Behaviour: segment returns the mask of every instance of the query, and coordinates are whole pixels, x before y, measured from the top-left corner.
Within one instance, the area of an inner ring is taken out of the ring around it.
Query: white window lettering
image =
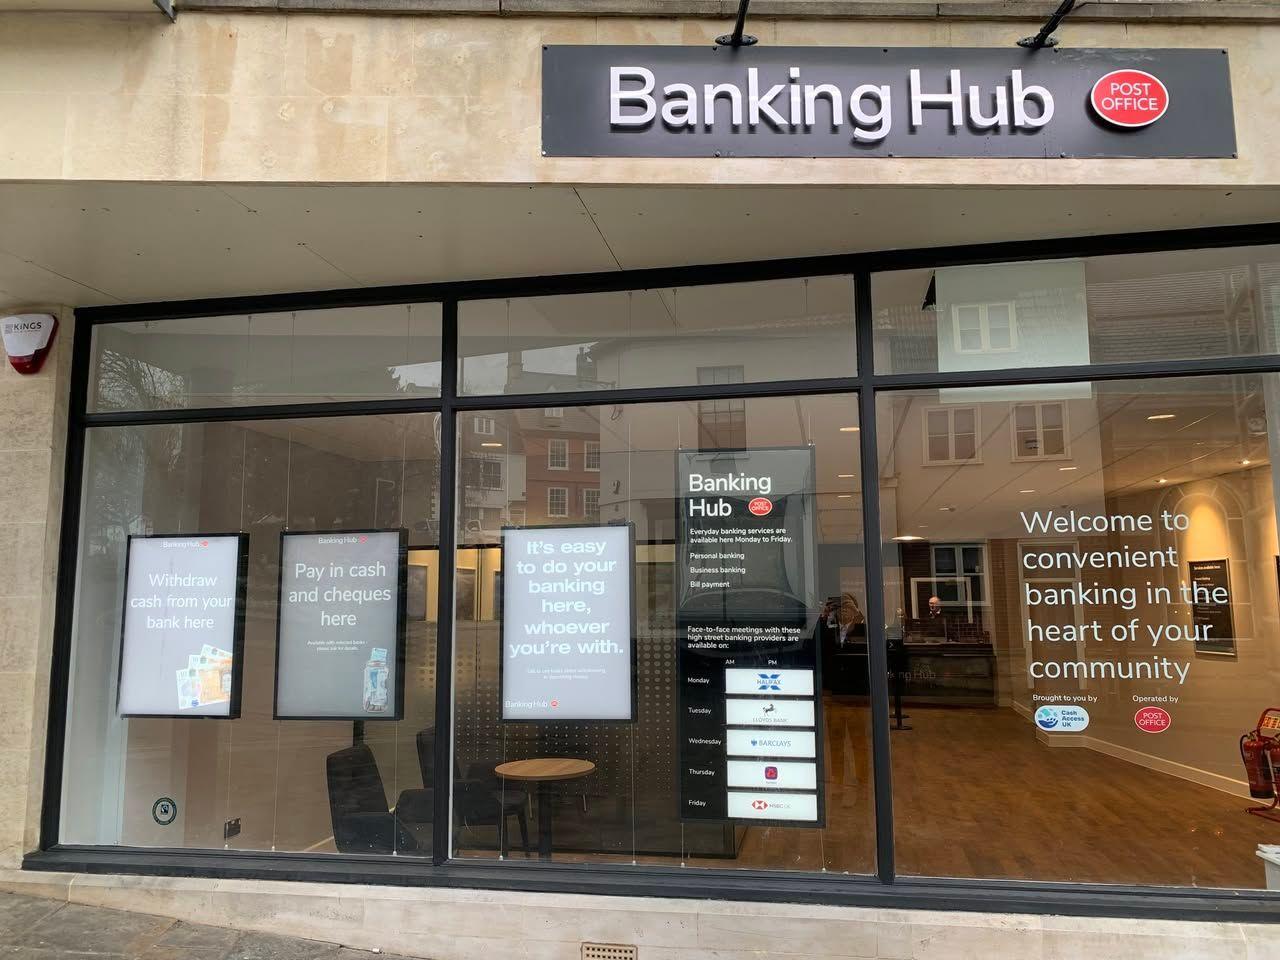
[[[704,84],[704,123],[707,128],[713,127],[715,122],[715,102],[718,97],[724,96],[729,99],[731,108],[731,125],[736,126],[742,125],[742,93],[736,85],[730,83]]]
[[[760,94],[758,68],[748,68],[748,125],[753,126],[758,126],[762,112],[773,126],[780,127],[786,124],[786,119],[771,106],[771,102],[786,88],[787,84],[777,84],[769,88],[762,98]]]
[[[911,110],[911,121],[913,128],[923,125],[923,107],[928,106],[950,106],[952,127],[958,127],[964,125],[964,115],[961,77],[959,69],[949,70],[949,91],[945,93],[924,93],[921,89],[921,81],[920,70],[912,68],[909,75]]]
[[[831,111],[831,125],[833,129],[838,128],[841,121],[841,112],[840,105],[843,100],[843,95],[840,89],[832,84],[805,85],[804,96],[804,125],[810,127],[816,125],[816,102],[821,97],[826,97],[830,105]]]
[[[1054,113],[1054,101],[1050,92],[1043,86],[1031,84],[1024,87],[1021,70],[1014,69],[1012,73],[1012,97],[1015,126],[1037,128],[1042,127],[1049,123]],[[1038,102],[1039,112],[1038,117],[1031,117],[1026,111],[1026,102],[1029,98]]]
[[[674,83],[664,86],[663,93],[666,98],[661,113],[664,124],[675,127],[683,126],[695,127],[697,123],[697,93],[693,86],[683,83]]]
[[[610,124],[616,126],[642,126],[652,121],[656,113],[656,102],[651,95],[655,86],[654,74],[648,69],[641,67],[610,67]],[[624,81],[642,83],[641,88],[624,90],[622,86]],[[623,106],[642,107],[642,112],[623,113]]]
[[[976,128],[987,129],[1009,124],[1009,116],[1007,91],[1004,86],[996,87],[995,92],[995,111],[989,115],[983,114],[981,106],[981,91],[977,85],[971,85],[968,90],[968,102],[970,121]]]
[[[850,113],[858,126],[854,132],[854,138],[863,141],[878,141],[884,139],[892,129],[891,102],[891,88],[887,85],[877,86],[869,84],[863,84],[854,89],[850,96]],[[874,100],[878,108],[872,113],[864,109],[863,104],[866,99]]]

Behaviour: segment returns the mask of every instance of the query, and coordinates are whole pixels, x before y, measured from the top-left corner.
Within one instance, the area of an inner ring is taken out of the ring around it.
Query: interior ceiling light
[[[1075,466],[1065,466],[1058,468],[1060,472],[1065,472],[1074,471],[1079,468]]]
[[[1018,492],[1024,494],[1032,494],[1038,492],[1034,489],[1023,489]]]
[[[1145,417],[1149,421],[1157,421],[1173,419],[1176,417],[1176,414],[1170,413],[1163,413],[1161,414],[1155,414]]]
[[[494,441],[490,441],[486,442],[482,442],[480,446],[487,448],[498,448],[502,447],[502,443]]]
[[[1252,461],[1251,460],[1246,458],[1241,460],[1241,465],[1246,465],[1244,466],[1250,465]]]
[[[859,426],[844,426],[839,428],[840,432],[859,432],[860,428]]]
[[[836,478],[843,479],[853,479],[855,475],[853,474],[840,474]]]
[[[853,494],[838,494],[836,498],[843,499],[848,499],[852,498]]]
[[[925,538],[915,535],[900,535],[892,538],[894,541],[903,542],[921,541]]]

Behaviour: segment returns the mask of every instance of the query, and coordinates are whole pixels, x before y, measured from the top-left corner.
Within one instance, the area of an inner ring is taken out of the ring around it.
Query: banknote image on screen
[[[117,710],[122,717],[159,717],[234,718],[239,717],[248,534],[193,534],[183,535],[129,536],[127,552]]]
[[[404,643],[406,618],[407,530],[282,532],[281,539],[275,706],[276,719],[400,720],[402,715]]]
[[[502,655],[499,663],[503,721],[631,721],[635,720],[634,605],[633,600],[634,528],[629,524],[614,525],[507,528],[503,531]]]

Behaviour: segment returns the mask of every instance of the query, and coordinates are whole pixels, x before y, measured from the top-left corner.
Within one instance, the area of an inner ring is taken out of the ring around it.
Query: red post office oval
[[[1162,733],[1171,726],[1172,719],[1169,713],[1161,707],[1146,706],[1139,709],[1134,716],[1134,722],[1138,729],[1148,733]]]
[[[1170,101],[1168,90],[1160,79],[1144,71],[1133,69],[1121,69],[1105,74],[1093,86],[1090,97],[1091,105],[1100,118],[1111,124],[1126,128],[1138,128],[1148,126],[1161,118],[1168,109]]]
[[[773,505],[771,501],[765,497],[756,497],[748,502],[748,509],[751,514],[758,516],[763,516],[767,515],[771,512]]]

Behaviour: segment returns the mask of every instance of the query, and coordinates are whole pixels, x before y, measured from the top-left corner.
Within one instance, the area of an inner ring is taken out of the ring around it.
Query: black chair
[[[527,791],[506,786],[494,771],[497,764],[487,762],[470,764],[464,777],[455,759],[454,770],[454,812],[464,827],[479,826],[497,826],[500,854],[505,857],[509,854],[508,818],[516,817],[522,848],[527,856],[530,852],[527,811],[529,802]],[[434,730],[421,730],[417,735],[417,750],[424,786],[434,788]]]
[[[388,809],[384,787],[373,753],[366,744],[360,743],[328,755],[326,759],[326,772],[334,840],[337,850],[344,853],[429,853],[433,805],[433,791],[429,789],[407,789],[400,794],[393,812]]]

